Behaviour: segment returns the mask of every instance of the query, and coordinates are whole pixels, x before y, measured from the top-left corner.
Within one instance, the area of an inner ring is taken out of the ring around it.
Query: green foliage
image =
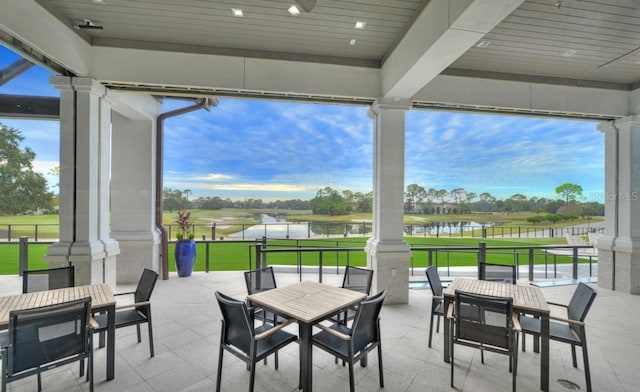
[[[176,211],[176,218],[175,222],[178,226],[178,231],[176,234],[176,239],[179,241],[187,239],[192,241],[194,238],[194,234],[192,229],[193,225],[193,221],[191,216],[191,212],[181,208]]]
[[[314,198],[310,202],[311,207],[313,214],[326,215],[345,215],[351,213],[352,207],[338,192],[330,187],[326,187],[323,189],[319,190]]]
[[[0,213],[7,215],[20,214],[41,209],[53,209],[53,194],[47,190],[47,182],[43,175],[34,172],[32,162],[37,155],[29,148],[20,149],[20,144],[24,139],[21,133],[16,129],[0,124]]]
[[[569,201],[573,201],[582,196],[583,189],[580,185],[569,183],[565,183],[560,185],[555,188],[555,192],[559,195],[562,196],[565,201],[565,204],[568,205]]]
[[[533,223],[552,222],[554,223],[562,221],[568,221],[575,220],[578,218],[574,215],[554,214],[548,214],[544,215],[540,215],[532,216],[527,218],[527,222]]]

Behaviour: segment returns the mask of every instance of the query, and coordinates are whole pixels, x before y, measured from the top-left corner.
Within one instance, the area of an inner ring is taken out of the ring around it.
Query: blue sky
[[[208,112],[201,110],[167,120],[165,130],[164,186],[173,189],[191,189],[193,196],[216,196],[238,200],[251,198],[265,200],[312,199],[319,189],[329,186],[339,191],[368,192],[372,190],[373,120],[367,116],[367,107],[220,98],[219,105]],[[405,185],[416,183],[424,187],[450,190],[459,188],[478,193],[488,192],[500,199],[519,193],[532,197],[558,198],[554,191],[556,186],[568,182],[582,185],[584,201],[603,201],[604,187],[604,134],[598,131],[596,122],[435,111],[413,110],[406,113]],[[0,123],[19,129],[25,138],[24,144],[37,153],[34,169],[46,175],[51,185],[58,181],[46,173],[59,162],[59,126],[57,122],[0,119]],[[36,66],[0,88],[0,93],[54,96],[60,95],[48,82],[51,73]],[[0,70],[20,57],[0,45]],[[168,110],[192,104],[186,101],[168,100],[164,109]]]

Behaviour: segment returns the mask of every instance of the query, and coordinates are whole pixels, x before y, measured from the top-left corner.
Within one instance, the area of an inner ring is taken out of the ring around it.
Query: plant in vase
[[[196,252],[196,245],[194,239],[194,234],[192,230],[193,222],[191,212],[184,209],[179,209],[176,213],[176,218],[175,222],[178,226],[178,231],[176,234],[175,257],[176,269],[179,277],[186,277],[191,275],[194,267]]]

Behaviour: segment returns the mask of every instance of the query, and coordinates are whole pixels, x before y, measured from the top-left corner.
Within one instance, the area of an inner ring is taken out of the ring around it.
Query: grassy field
[[[337,238],[335,239],[309,240],[287,240],[269,241],[269,249],[280,249],[296,247],[304,248],[315,247],[342,247],[357,248],[352,251],[323,251],[322,261],[324,266],[351,265],[364,266],[366,262],[364,248],[367,238]],[[255,242],[245,242],[217,241],[209,244],[210,271],[236,270],[245,270],[255,266]],[[558,244],[564,244],[562,239],[541,238],[533,239],[483,239],[405,237],[406,241],[415,247],[477,247],[480,241],[485,242],[487,247],[500,246],[532,246]],[[477,249],[463,252],[453,252],[441,251],[433,253],[432,261],[441,266],[468,266],[477,265]],[[18,242],[0,244],[0,274],[18,274]],[[29,244],[28,269],[46,268],[47,264],[42,259],[49,244]],[[267,263],[271,265],[296,265],[298,261],[297,254],[293,252],[281,253],[273,253],[267,254]],[[492,262],[510,264],[514,263],[515,253],[511,250],[499,253],[489,250],[488,255]],[[195,271],[204,271],[206,260],[206,243],[198,243]],[[428,252],[423,250],[416,250],[410,262],[415,268],[423,268],[427,266]],[[319,252],[302,253],[299,262],[304,266],[317,266],[319,261]],[[169,269],[175,271],[174,258],[174,245],[169,243]],[[540,264],[545,262],[544,252],[536,250],[535,263]],[[520,250],[520,263],[526,263],[528,259],[528,250]],[[571,263],[571,257],[557,257],[557,263]]]

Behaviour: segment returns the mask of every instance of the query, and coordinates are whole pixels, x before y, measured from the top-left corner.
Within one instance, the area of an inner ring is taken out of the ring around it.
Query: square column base
[[[409,261],[411,257],[410,246],[404,242],[395,243],[397,242],[388,243],[380,242],[372,239],[367,242],[365,249],[367,255],[368,265],[375,271],[373,280],[371,293],[373,294],[387,289],[387,296],[385,300],[385,304],[407,304],[409,297]]]

